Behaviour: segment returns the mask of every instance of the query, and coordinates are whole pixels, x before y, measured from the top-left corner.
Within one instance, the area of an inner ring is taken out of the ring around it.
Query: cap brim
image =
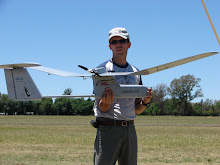
[[[118,34],[114,34],[114,35],[109,36],[109,42],[111,38],[117,36],[121,37],[125,39],[128,39],[128,37]]]

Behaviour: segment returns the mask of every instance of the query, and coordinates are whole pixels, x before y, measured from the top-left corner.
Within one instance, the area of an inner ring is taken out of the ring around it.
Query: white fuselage
[[[116,79],[112,76],[108,77],[110,76],[104,77],[105,76],[100,77],[96,76],[92,76],[94,85],[94,94],[96,99],[100,99],[102,96],[106,88],[110,88],[113,92],[114,94],[114,98],[142,98],[147,96],[147,89],[145,86],[141,85],[121,85],[117,83]]]

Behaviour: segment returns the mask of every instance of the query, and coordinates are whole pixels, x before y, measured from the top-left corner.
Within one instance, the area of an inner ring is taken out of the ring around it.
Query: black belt
[[[126,121],[120,121],[114,120],[116,121],[97,121],[98,123],[98,125],[102,125],[117,126],[126,126],[133,125],[134,124],[134,120]]]

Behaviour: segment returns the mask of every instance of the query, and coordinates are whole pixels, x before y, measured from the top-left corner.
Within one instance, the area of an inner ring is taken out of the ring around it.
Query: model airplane
[[[116,98],[142,98],[147,96],[147,88],[142,85],[124,85],[118,84],[114,76],[137,75],[147,75],[177,66],[213,55],[218,54],[218,52],[207,52],[209,53],[198,54],[200,55],[193,56],[172,62],[154,67],[146,69],[136,72],[109,72],[105,70],[105,68],[88,69],[80,65],[79,67],[87,71],[87,74],[81,74],[70,72],[44,67],[37,63],[20,63],[14,64],[0,65],[0,68],[4,69],[5,73],[7,88],[8,92],[8,96],[10,99],[23,101],[38,100],[45,98],[49,98],[72,97],[95,97],[96,99],[100,99],[103,93],[107,87],[113,90],[114,96]],[[49,74],[53,74],[66,77],[92,77],[94,86],[94,94],[90,95],[75,96],[71,95],[49,96],[42,96],[36,85],[28,72],[26,68],[29,68],[49,73]]]

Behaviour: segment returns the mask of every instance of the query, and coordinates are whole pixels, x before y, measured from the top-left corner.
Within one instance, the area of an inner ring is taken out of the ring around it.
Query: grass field
[[[85,117],[77,116],[0,116],[0,165],[85,165],[93,165],[93,146],[96,130],[89,125],[89,121],[95,118],[92,116]],[[135,121],[138,137],[138,165],[153,164],[220,164],[220,117],[186,117],[160,116],[150,117],[138,116]]]

